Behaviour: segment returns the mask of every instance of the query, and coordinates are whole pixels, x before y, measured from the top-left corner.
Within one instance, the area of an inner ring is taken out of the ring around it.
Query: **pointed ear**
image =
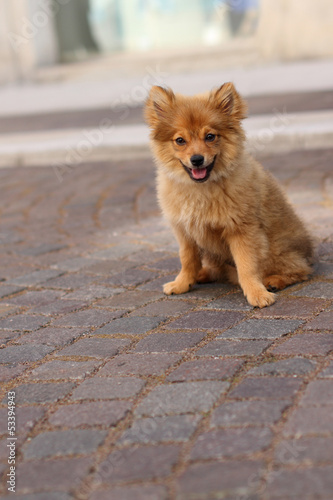
[[[234,87],[233,83],[229,82],[224,84],[219,88],[211,93],[211,97],[215,105],[224,113],[239,120],[246,118],[247,114],[247,107],[245,101],[241,97]]]
[[[157,122],[161,121],[166,120],[169,114],[170,110],[173,106],[175,100],[175,96],[171,89],[165,89],[159,86],[153,86],[151,89],[145,104],[145,119],[149,126],[153,127]]]

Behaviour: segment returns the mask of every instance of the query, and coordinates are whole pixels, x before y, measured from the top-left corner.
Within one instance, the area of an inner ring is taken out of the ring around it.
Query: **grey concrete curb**
[[[70,169],[88,161],[116,160],[125,159],[136,159],[150,156],[149,145],[149,131],[145,125],[129,125],[127,126],[61,130],[41,132],[14,134],[7,134],[0,136],[0,167],[33,166],[50,166],[56,169]],[[333,110],[327,111],[288,114],[278,111],[274,114],[257,116],[245,120],[244,125],[248,140],[248,147],[254,154],[286,152],[295,150],[312,149],[322,149],[332,147],[333,143]]]

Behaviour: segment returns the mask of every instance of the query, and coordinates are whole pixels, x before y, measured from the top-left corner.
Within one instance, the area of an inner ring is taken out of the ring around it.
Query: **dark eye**
[[[210,133],[206,135],[205,140],[207,142],[213,142],[215,140],[216,136],[215,134]]]
[[[183,145],[187,142],[181,137],[179,137],[175,139],[175,142],[179,145]]]

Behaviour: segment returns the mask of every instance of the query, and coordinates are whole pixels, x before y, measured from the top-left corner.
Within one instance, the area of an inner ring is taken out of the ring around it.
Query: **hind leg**
[[[238,280],[237,271],[235,267],[231,265],[224,263],[223,265],[218,267],[216,266],[207,264],[202,267],[198,274],[197,281],[199,283],[208,283],[217,281],[224,282],[228,282],[235,285],[239,284]]]
[[[299,273],[301,274],[282,275],[276,274],[265,277],[263,281],[264,286],[270,291],[273,292],[283,289],[293,284],[307,280],[309,276],[309,273]]]

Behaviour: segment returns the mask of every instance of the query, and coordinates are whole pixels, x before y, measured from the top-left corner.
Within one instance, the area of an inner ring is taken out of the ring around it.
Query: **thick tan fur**
[[[157,165],[157,187],[159,203],[165,216],[170,222],[180,246],[181,271],[174,281],[166,284],[163,291],[168,295],[186,293],[195,282],[206,282],[224,279],[232,283],[239,283],[251,306],[264,307],[275,302],[275,294],[270,292],[309,278],[313,256],[313,249],[311,239],[303,224],[294,211],[276,180],[246,151],[244,133],[240,122],[246,115],[246,105],[230,82],[204,96],[187,97],[175,94],[169,89],[153,86],[146,103],[145,116],[151,130],[151,146]],[[194,155],[204,157],[200,172],[193,165]],[[200,178],[207,174],[207,179]]]

